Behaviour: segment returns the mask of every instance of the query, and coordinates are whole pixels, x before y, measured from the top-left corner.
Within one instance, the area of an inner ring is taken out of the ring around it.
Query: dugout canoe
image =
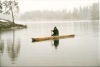
[[[74,34],[70,34],[72,35],[68,35],[56,36],[44,37],[36,38],[32,38],[32,42],[35,42],[48,40],[54,40],[66,38],[71,38],[75,36]]]

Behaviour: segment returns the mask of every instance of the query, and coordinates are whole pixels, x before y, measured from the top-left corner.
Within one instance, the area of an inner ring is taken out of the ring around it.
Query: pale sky
[[[99,0],[17,0],[19,4],[20,10],[21,13],[27,11],[40,10],[60,10],[64,9],[71,10],[75,7],[78,8],[79,6],[83,6],[81,7],[86,6],[87,6],[91,5],[96,2],[99,2]]]

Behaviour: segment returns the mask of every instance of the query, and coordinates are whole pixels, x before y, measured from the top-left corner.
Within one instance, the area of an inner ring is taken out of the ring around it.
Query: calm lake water
[[[99,66],[99,21],[63,21],[33,21],[33,23],[29,22],[30,23],[26,22],[28,26],[28,28],[27,29],[13,30],[8,31],[0,32],[0,64],[2,67],[5,66]],[[71,34],[75,34],[75,36],[76,37],[72,38],[61,39],[57,41],[56,42],[52,40],[37,42],[32,42],[31,38],[34,37],[40,37],[51,36],[51,31],[54,27],[55,26],[59,29],[60,35]]]

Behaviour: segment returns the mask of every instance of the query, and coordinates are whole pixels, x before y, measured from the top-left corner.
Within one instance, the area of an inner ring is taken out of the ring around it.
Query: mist
[[[93,5],[92,4],[100,1],[98,0],[27,0],[29,1],[25,0],[24,1],[22,0],[18,0],[18,1],[20,8],[20,13],[22,13],[28,11],[41,10],[52,10],[53,11],[65,9],[72,11],[74,7],[75,8],[79,8],[81,5],[81,7]]]
[[[99,18],[99,0],[87,0],[89,1],[83,0],[74,0],[76,1],[72,0],[16,0],[18,1],[19,9],[20,9],[19,13],[15,14],[14,14],[16,22],[17,21],[23,21],[21,20],[26,21],[26,20],[30,21],[28,20],[36,21],[36,20],[40,21],[43,20],[41,21],[47,20],[51,21],[52,20],[59,20],[57,21],[64,20],[92,20],[90,19],[94,20],[98,20]],[[12,20],[11,15],[0,14],[0,18],[11,20]]]

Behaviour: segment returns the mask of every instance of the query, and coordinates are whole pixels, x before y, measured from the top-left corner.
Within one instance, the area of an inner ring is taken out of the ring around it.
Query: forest
[[[22,13],[21,19],[24,20],[99,20],[99,3],[94,3],[94,4],[90,6],[86,6],[82,7],[81,6],[78,8],[74,8],[72,11],[65,9],[53,11],[51,10],[52,11],[48,10],[37,10],[26,12],[23,14]]]

